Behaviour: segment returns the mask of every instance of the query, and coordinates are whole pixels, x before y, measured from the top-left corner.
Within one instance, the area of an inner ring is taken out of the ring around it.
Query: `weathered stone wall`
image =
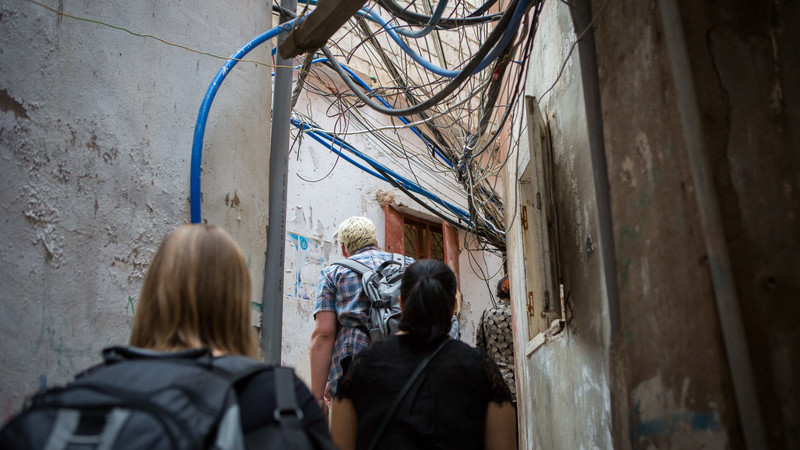
[[[798,49],[800,10],[796,2],[779,1],[766,3],[709,1],[705,2],[681,2],[682,16],[699,103],[703,116],[704,142],[709,155],[740,307],[768,442],[771,448],[794,448],[800,445],[800,400],[795,381],[800,370],[800,331],[796,325],[800,319],[800,201],[800,85],[800,53]]]
[[[735,438],[735,410],[731,402],[732,392],[713,294],[688,158],[675,101],[675,90],[655,2],[608,6],[597,27],[597,49],[616,256],[621,322],[616,339],[622,377],[617,380],[627,397],[616,412],[627,420],[627,429],[617,422],[620,431],[627,430],[631,448],[669,445],[676,433],[685,445],[723,447]]]
[[[528,358],[518,354],[523,440],[528,448],[576,448],[592,446],[622,448],[744,448],[744,426],[740,420],[712,279],[706,240],[719,237],[704,234],[690,155],[687,147],[666,34],[658,0],[639,2],[592,2],[598,67],[599,85],[610,200],[619,320],[618,329],[611,329],[598,253],[591,253],[597,229],[590,160],[583,125],[574,121],[584,106],[569,85],[582,81],[576,57],[563,56],[576,33],[566,21],[554,21],[553,4],[545,5],[533,54],[528,92],[537,97],[552,129],[561,240],[561,262],[567,299],[567,334],[543,345]],[[800,438],[800,409],[794,385],[800,357],[800,334],[796,326],[799,316],[798,198],[800,155],[798,92],[797,6],[790,2],[683,2],[679,5],[702,124],[701,138],[708,158],[727,247],[769,448],[795,448]],[[525,298],[516,298],[516,335],[526,337]],[[510,244],[509,262],[513,268],[525,261]],[[566,61],[561,79],[546,93],[562,63]],[[528,145],[522,132],[519,148]]]
[[[0,419],[5,419],[37,388],[63,382],[97,361],[104,346],[126,343],[142,280],[149,260],[166,232],[189,220],[189,165],[195,119],[206,89],[224,60],[88,21],[60,15],[33,3],[14,0],[0,5],[0,216],[3,244],[0,248],[0,367]],[[211,109],[205,142],[203,182],[204,219],[227,228],[247,253],[254,282],[254,301],[260,301],[266,238],[267,164],[269,149],[270,68],[242,62],[229,75]],[[269,4],[246,2],[144,2],[121,4],[101,2],[45,2],[72,15],[109,24],[226,58],[242,45],[272,26]],[[248,55],[254,60],[270,62],[267,49],[261,48]]]
[[[742,448],[744,424],[740,422],[712,281],[706,241],[715,236],[704,236],[691,165],[678,106],[675,76],[668,54],[664,24],[657,1],[593,4],[594,14],[602,14],[597,26],[597,50],[620,298],[621,328],[617,337],[620,375],[616,387],[626,392],[627,400],[617,406],[615,436],[620,448],[704,446]],[[678,2],[702,124],[702,138],[708,158],[737,293],[770,448],[794,448],[798,442],[798,397],[792,384],[798,365],[800,337],[795,327],[800,311],[795,300],[798,296],[798,199],[797,64],[797,7],[786,3],[708,2]]]

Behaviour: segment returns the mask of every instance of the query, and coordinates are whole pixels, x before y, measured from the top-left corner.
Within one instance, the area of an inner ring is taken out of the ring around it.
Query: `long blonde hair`
[[[251,280],[244,254],[231,236],[220,227],[198,224],[181,226],[166,236],[153,258],[147,272],[137,307],[130,342],[134,346],[161,351],[172,351],[196,348],[208,348],[226,353],[258,357],[259,351],[250,316]]]

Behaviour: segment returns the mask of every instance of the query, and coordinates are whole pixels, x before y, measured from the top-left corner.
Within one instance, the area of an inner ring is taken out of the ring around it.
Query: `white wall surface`
[[[0,420],[7,418],[37,388],[60,383],[99,360],[99,351],[110,344],[126,344],[142,278],[152,255],[165,233],[189,219],[189,165],[194,125],[205,90],[224,61],[110,27],[63,16],[24,0],[9,0],[0,5],[0,234],[0,368]],[[209,117],[204,155],[203,192],[204,218],[229,230],[248,255],[254,282],[254,300],[260,301],[264,265],[269,134],[270,68],[242,62],[229,75],[218,94]],[[218,2],[212,1],[62,2],[42,0],[51,7],[64,7],[69,14],[96,20],[225,57],[271,26],[269,3],[248,1]],[[249,58],[269,62],[266,47],[252,52]]]

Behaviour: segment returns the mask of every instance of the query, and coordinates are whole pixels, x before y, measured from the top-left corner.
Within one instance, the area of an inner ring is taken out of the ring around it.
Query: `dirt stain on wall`
[[[12,112],[18,119],[21,118],[28,119],[27,111],[22,105],[21,103],[16,100],[4,89],[0,91],[0,109],[4,112]]]

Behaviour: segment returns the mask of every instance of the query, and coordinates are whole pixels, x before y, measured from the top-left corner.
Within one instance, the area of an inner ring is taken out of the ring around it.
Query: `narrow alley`
[[[350,0],[69,2],[50,0],[4,0],[0,6],[0,209],[3,244],[0,248],[0,367],[0,424],[12,417],[37,390],[64,384],[98,361],[104,347],[128,344],[147,268],[165,234],[184,223],[218,224],[243,250],[252,283],[251,314],[264,362],[291,367],[306,385],[313,379],[310,349],[321,270],[349,256],[337,232],[344,219],[362,215],[375,224],[378,247],[387,252],[444,262],[456,276],[459,301],[453,320],[457,338],[470,346],[481,345],[487,310],[510,309],[514,362],[501,368],[515,395],[519,449],[800,449],[800,328],[800,63],[800,7],[793,1],[754,2],[711,0],[510,0],[464,1]],[[508,300],[497,297],[507,276]]]

